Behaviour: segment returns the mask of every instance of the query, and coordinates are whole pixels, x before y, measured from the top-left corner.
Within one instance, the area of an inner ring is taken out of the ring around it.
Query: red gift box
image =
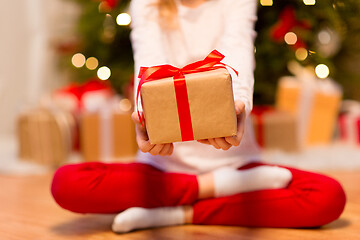
[[[354,114],[341,114],[339,118],[339,126],[340,140],[347,143],[354,145],[359,145],[360,147],[360,115]]]
[[[53,99],[56,105],[60,106],[61,108],[69,111],[73,113],[77,113],[85,109],[96,109],[110,99],[114,94],[112,89],[110,85],[107,81],[103,81],[96,79],[91,80],[82,84],[73,83],[69,85],[55,91],[53,95]]]

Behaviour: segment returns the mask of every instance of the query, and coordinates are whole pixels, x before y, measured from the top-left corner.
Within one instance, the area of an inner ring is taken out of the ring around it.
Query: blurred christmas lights
[[[89,70],[93,70],[97,68],[98,66],[98,60],[94,57],[89,57],[86,61],[86,66]]]
[[[111,7],[109,5],[106,1],[101,1],[98,7],[99,12],[102,13],[110,12],[111,11]]]
[[[102,80],[106,80],[111,76],[111,72],[109,68],[105,66],[101,67],[100,67],[97,72],[97,74],[98,78]]]
[[[308,51],[304,48],[298,48],[295,52],[295,54],[296,58],[300,61],[304,61],[308,56]]]
[[[131,102],[130,100],[125,98],[125,99],[120,100],[119,105],[119,109],[124,112],[127,112],[131,110],[132,104],[131,106]]]
[[[85,63],[85,57],[84,55],[80,53],[75,53],[77,54],[74,54],[71,60],[73,65],[78,68],[82,67]]]
[[[284,38],[285,42],[289,45],[294,45],[297,41],[297,35],[293,32],[289,32],[285,34]]]
[[[304,4],[307,5],[315,5],[316,1],[317,0],[303,0]]]
[[[117,24],[121,26],[125,26],[130,24],[131,20],[131,18],[129,14],[125,13],[122,13],[118,15],[116,19]]]
[[[273,0],[260,0],[260,4],[263,6],[272,6],[273,4]]]
[[[329,44],[331,40],[331,36],[329,32],[327,31],[323,30],[319,32],[318,35],[318,39],[321,44]]]
[[[320,64],[316,66],[315,71],[315,72],[317,76],[318,77],[322,79],[327,78],[329,74],[329,68],[324,64]]]

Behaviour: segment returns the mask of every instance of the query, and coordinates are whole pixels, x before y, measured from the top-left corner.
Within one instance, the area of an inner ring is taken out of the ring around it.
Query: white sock
[[[214,179],[215,197],[221,197],[233,195],[239,193],[259,190],[284,188],[288,185],[292,178],[291,172],[287,169],[275,166],[259,166],[254,168],[243,170],[238,170],[233,168],[227,167],[221,168],[213,172]]]
[[[185,216],[183,206],[177,207],[164,207],[149,209],[137,207],[130,208],[118,214],[113,221],[112,230],[118,233],[125,233],[134,230],[139,229],[143,229],[153,227],[169,226],[176,225],[180,225],[185,223]]]

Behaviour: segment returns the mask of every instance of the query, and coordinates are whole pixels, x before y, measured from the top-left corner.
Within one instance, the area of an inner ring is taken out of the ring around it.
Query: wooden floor
[[[318,229],[277,229],[210,226],[184,226],[163,228],[139,231],[121,235],[114,234],[110,229],[113,216],[107,215],[79,215],[63,210],[54,203],[49,191],[51,178],[51,174],[33,177],[22,177],[0,176],[0,240],[26,240],[87,239],[92,240],[105,239],[109,240],[116,239],[182,239],[191,240],[213,239],[272,240],[289,240],[296,239],[307,240],[316,239],[337,240],[341,239],[348,240],[355,240],[360,239],[360,171],[351,171],[349,172],[332,172],[328,174],[340,180],[344,186],[348,197],[348,201],[345,211],[340,219],[328,225]]]

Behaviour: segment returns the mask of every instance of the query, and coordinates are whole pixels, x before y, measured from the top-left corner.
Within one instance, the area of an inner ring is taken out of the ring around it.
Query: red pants
[[[345,194],[340,184],[335,180],[326,176],[286,167],[292,172],[293,178],[287,189],[263,190],[237,194],[233,196],[203,200],[197,200],[198,192],[198,183],[195,175],[173,173],[166,173],[148,165],[139,163],[123,164],[85,163],[81,164],[63,166],[55,173],[51,189],[56,202],[62,207],[71,211],[81,213],[118,213],[130,207],[138,207],[151,208],[167,206],[193,205],[193,224],[226,225],[261,227],[312,227],[324,225],[338,218],[344,209],[346,199]],[[251,163],[239,169],[246,169],[265,164],[258,163]]]

